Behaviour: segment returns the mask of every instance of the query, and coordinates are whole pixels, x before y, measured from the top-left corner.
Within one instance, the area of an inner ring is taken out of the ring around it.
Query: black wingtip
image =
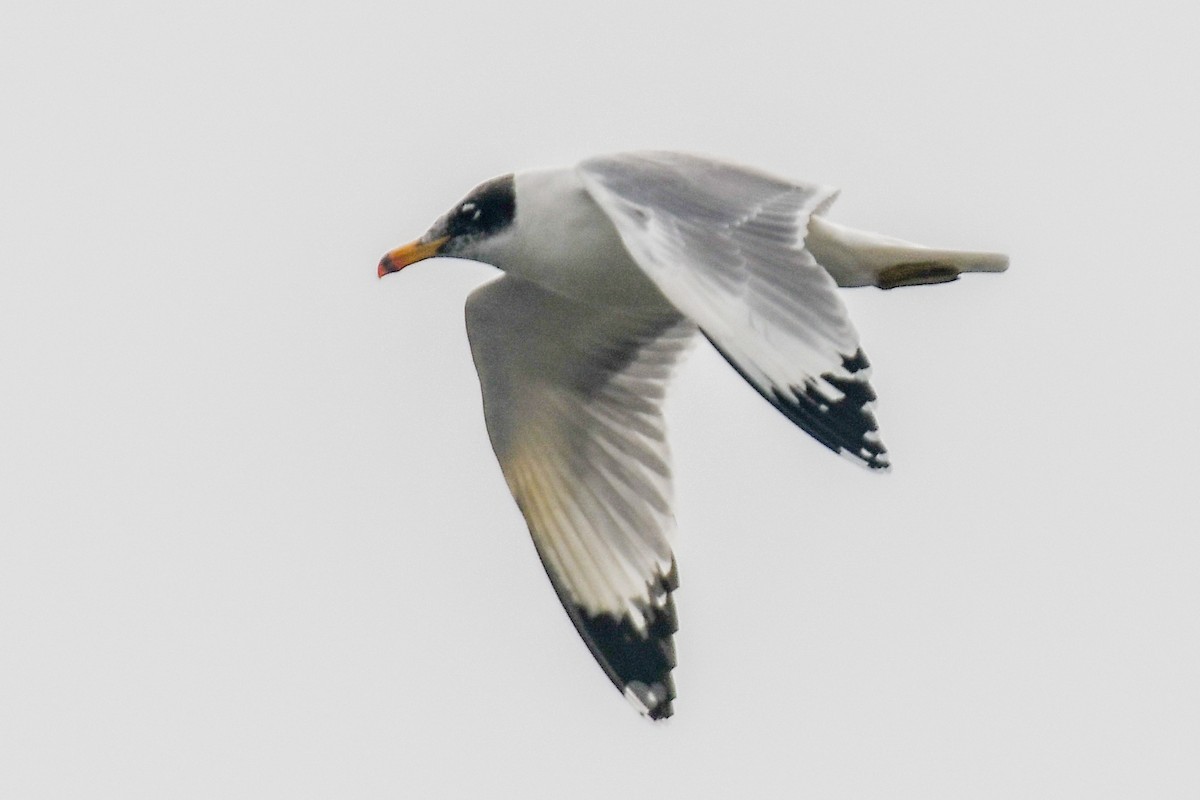
[[[676,692],[671,673],[677,662],[672,635],[678,630],[678,621],[671,592],[678,587],[678,573],[673,561],[670,570],[656,579],[650,586],[650,602],[637,603],[634,613],[618,615],[609,612],[593,613],[577,603],[564,601],[564,606],[589,649],[616,687],[641,714],[653,720],[664,719],[672,715]]]
[[[878,435],[878,426],[869,405],[878,398],[866,378],[870,365],[861,347],[852,356],[842,356],[842,369],[847,377],[830,372],[821,374],[820,379],[843,395],[835,401],[823,394],[816,381],[808,380],[801,386],[761,388],[729,354],[708,337],[722,357],[767,400],[786,417],[831,451],[848,455],[873,470],[885,470],[891,467],[887,452]]]
[[[630,611],[619,616],[610,612],[593,612],[574,600],[561,584],[542,553],[536,539],[534,541],[552,586],[580,636],[599,665],[615,686],[639,712],[653,720],[663,719],[673,714],[672,700],[676,697],[675,686],[670,674],[677,662],[672,635],[679,629],[672,593],[679,585],[676,563],[673,558],[666,573],[657,573],[647,585],[649,601],[638,601]]]
[[[844,452],[873,469],[887,469],[890,465],[887,451],[879,437],[877,421],[868,406],[878,398],[870,384],[863,380],[841,377],[832,373],[823,373],[820,378],[843,394],[841,398],[832,400],[822,393],[815,381],[806,382],[803,386],[791,386],[786,392],[773,387],[768,400],[788,418],[834,452]],[[843,365],[851,375],[867,367],[866,358],[860,349],[853,357],[843,359]]]
[[[656,683],[649,686],[639,681],[631,682],[625,686],[623,693],[629,702],[642,714],[652,720],[657,721],[668,718],[674,714],[672,701],[675,695],[674,687],[669,678],[666,683]]]
[[[672,636],[678,627],[674,604],[664,584],[661,604],[641,607],[636,609],[643,619],[636,621],[632,615],[592,614],[578,604],[569,609],[580,632],[600,664],[616,686],[639,712],[653,719],[669,717],[673,712],[671,701],[677,696],[671,672],[677,662]]]

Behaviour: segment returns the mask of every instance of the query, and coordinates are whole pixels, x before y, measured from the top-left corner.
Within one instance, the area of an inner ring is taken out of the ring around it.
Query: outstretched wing
[[[868,382],[870,368],[830,276],[803,246],[809,216],[829,206],[837,192],[825,187],[788,182],[742,167],[676,153],[635,153],[584,160],[578,168],[589,191],[614,224],[628,250],[659,289],[679,310],[692,319],[732,366],[783,414],[833,451],[846,453],[873,468],[887,468],[888,460],[871,410],[875,395]]]
[[[669,540],[673,529],[669,457],[660,405],[671,371],[696,329],[680,316],[639,317],[581,304],[509,275],[478,288],[466,302],[467,330],[482,389],[485,418],[492,445],[511,491],[524,516],[548,576],[581,636],[612,681],[641,712],[655,719],[669,716],[675,694],[670,672],[675,663],[672,635],[677,626],[671,592],[678,584]]]

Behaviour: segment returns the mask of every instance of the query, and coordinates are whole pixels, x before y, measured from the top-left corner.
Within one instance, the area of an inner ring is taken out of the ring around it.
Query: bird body
[[[672,550],[671,473],[661,403],[674,367],[699,331],[771,405],[825,446],[872,469],[885,470],[890,463],[874,418],[869,364],[837,293],[836,286],[899,286],[946,282],[966,271],[1002,271],[1008,264],[1003,255],[933,249],[835,224],[823,218],[837,192],[825,186],[785,180],[745,167],[691,155],[659,152],[598,156],[574,167],[505,175],[479,185],[416,241],[387,254],[378,266],[380,276],[435,255],[459,256],[492,264],[507,273],[473,291],[466,303],[467,331],[482,390],[485,421],[494,451],[560,601],[600,665],[638,710],[655,720],[672,714],[676,570]]]

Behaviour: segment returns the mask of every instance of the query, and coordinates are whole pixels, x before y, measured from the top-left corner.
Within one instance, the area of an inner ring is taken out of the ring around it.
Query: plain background
[[[501,3],[8,3],[0,16],[0,381],[0,798],[788,797],[859,798],[1196,798],[1200,791],[1200,554],[1197,490],[1197,121],[1195,21],[1187,4],[848,2],[698,4],[515,2]],[[1009,252],[1011,271],[922,289],[843,293],[875,368],[879,422],[897,467],[881,478],[829,454],[765,405],[706,345],[695,349],[671,394],[681,578],[677,717],[657,727],[639,718],[604,679],[557,604],[488,448],[462,322],[463,299],[492,269],[443,259],[376,281],[377,257],[416,235],[476,183],[495,174],[637,147],[708,152],[843,189],[831,219],[928,244]]]

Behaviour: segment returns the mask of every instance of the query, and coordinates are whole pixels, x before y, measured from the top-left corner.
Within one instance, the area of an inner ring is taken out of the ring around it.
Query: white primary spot
[[[638,632],[644,635],[647,625],[647,621],[644,614],[635,605],[628,604],[626,608],[626,614]]]
[[[650,707],[643,698],[643,694],[653,698],[645,684],[639,681],[635,681],[626,685],[624,692],[625,697],[641,714],[649,714]]]

